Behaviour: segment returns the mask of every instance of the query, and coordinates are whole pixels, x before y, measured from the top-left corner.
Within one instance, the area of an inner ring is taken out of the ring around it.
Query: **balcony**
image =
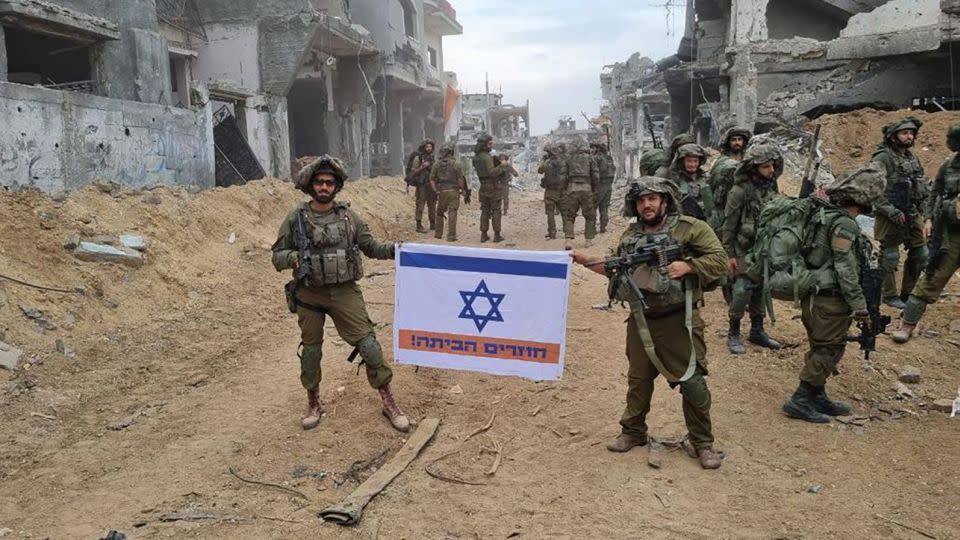
[[[425,12],[424,22],[427,31],[433,33],[443,36],[450,35],[459,35],[463,33],[463,27],[457,20],[456,11],[448,0],[424,0]]]

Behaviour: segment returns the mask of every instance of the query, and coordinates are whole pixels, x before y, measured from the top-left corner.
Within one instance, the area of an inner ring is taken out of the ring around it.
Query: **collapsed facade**
[[[687,26],[677,54],[659,61],[635,87],[646,89],[662,84],[668,97],[666,136],[690,130],[704,143],[715,143],[723,129],[734,124],[762,131],[779,124],[792,124],[830,112],[840,112],[866,106],[886,108],[922,107],[931,110],[958,108],[956,96],[958,64],[951,51],[951,44],[959,39],[960,0],[687,0]],[[606,68],[601,78],[609,108],[629,117],[631,108],[626,104],[633,89],[606,91],[616,78],[617,66]],[[636,72],[628,64],[619,70]],[[627,156],[633,147],[626,143]]]
[[[530,136],[529,102],[521,106],[503,103],[503,95],[499,93],[488,93],[465,94],[461,95],[462,112],[460,124],[458,145],[461,153],[472,153],[478,136],[482,133],[488,133],[494,137],[498,149],[512,149],[525,146],[525,142]]]
[[[288,177],[295,157],[328,153],[343,157],[351,175],[400,174],[404,157],[423,137],[442,137],[445,91],[451,77],[443,72],[442,37],[463,32],[452,6],[445,0],[267,0],[0,0],[0,120],[11,129],[0,141],[0,185],[15,188],[30,186],[49,191],[72,190],[103,176],[133,187],[157,184],[229,185],[268,175]]]

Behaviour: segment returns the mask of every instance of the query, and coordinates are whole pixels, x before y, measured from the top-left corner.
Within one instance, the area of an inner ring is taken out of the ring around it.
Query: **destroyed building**
[[[477,137],[484,132],[494,136],[497,149],[512,149],[524,146],[530,134],[529,102],[521,106],[503,103],[503,93],[492,93],[488,91],[484,93],[462,94],[461,99],[463,112],[461,118],[458,145],[463,153],[472,153]]]
[[[268,175],[287,177],[295,157],[328,153],[342,156],[353,176],[402,172],[404,154],[424,137],[441,137],[446,77],[443,71],[442,37],[463,32],[451,3],[441,0],[315,0],[0,0],[0,118],[13,134],[0,139],[0,186],[32,186],[48,191],[71,190],[103,177],[134,187],[158,184],[229,185]]]
[[[662,109],[669,117],[663,136],[691,130],[702,143],[716,143],[722,129],[735,124],[762,131],[779,124],[797,124],[825,113],[841,112],[867,106],[890,109],[916,107],[931,110],[959,108],[955,95],[959,64],[953,56],[951,44],[959,39],[960,0],[687,0],[686,29],[677,54],[661,60],[652,68],[629,62],[606,67],[600,79],[614,122],[622,127],[613,134],[624,133],[620,159],[630,161],[635,147],[629,133],[643,130],[642,121],[633,128],[634,113],[629,103],[663,89],[666,93]]]

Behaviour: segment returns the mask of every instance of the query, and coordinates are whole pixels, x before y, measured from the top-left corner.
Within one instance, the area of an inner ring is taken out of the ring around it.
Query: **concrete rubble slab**
[[[130,233],[125,233],[120,235],[120,242],[124,247],[141,252],[145,251],[147,248],[147,241],[143,236]]]
[[[77,247],[73,251],[74,256],[81,260],[92,262],[106,262],[117,263],[132,267],[139,267],[143,265],[145,261],[143,254],[135,250],[124,246],[118,247],[90,242],[81,241]]]

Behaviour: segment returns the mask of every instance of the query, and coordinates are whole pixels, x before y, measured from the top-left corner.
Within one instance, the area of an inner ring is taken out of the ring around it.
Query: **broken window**
[[[400,5],[403,12],[404,22],[404,29],[407,36],[415,38],[416,36],[416,25],[415,10],[410,0],[399,0]]]
[[[93,93],[94,89],[91,62],[91,47],[87,44],[55,36],[38,33],[11,27],[4,27],[6,49],[8,57],[8,80],[15,83],[44,86],[52,88]]]
[[[436,50],[432,47],[428,47],[428,52],[430,65],[435,68],[438,68],[438,55]]]
[[[190,81],[189,58],[175,54],[169,54],[170,64],[171,86],[175,105],[179,107],[188,108],[191,106],[190,93]]]

